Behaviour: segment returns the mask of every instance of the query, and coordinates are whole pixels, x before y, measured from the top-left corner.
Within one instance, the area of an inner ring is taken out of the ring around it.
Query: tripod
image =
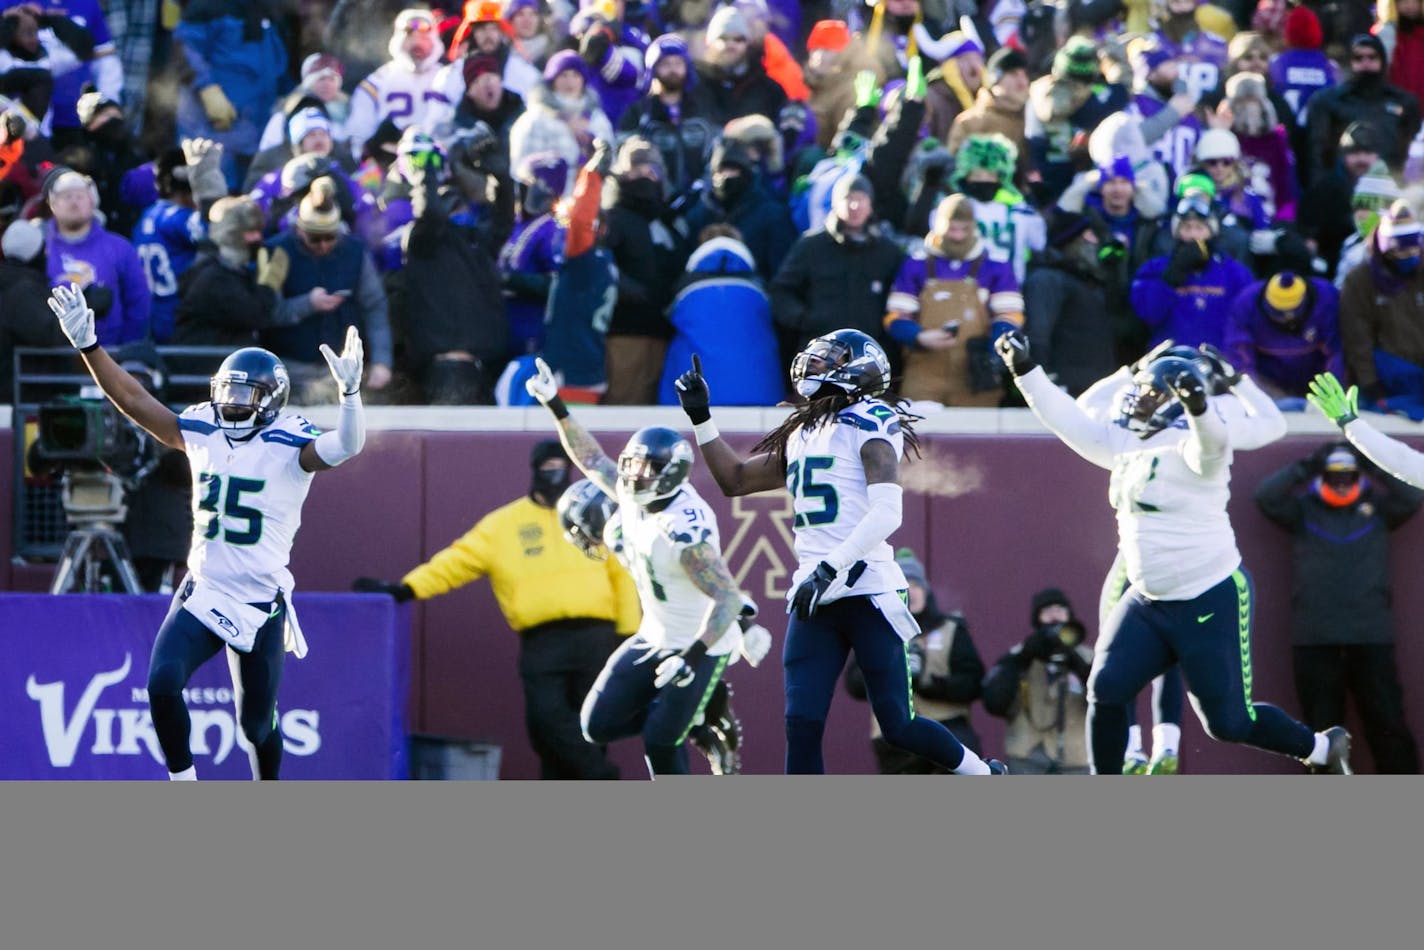
[[[122,522],[127,513],[122,480],[107,472],[67,472],[62,479],[62,503],[73,529],[65,541],[50,590],[51,595],[76,591],[90,593],[103,592],[100,568],[105,560],[109,561],[125,592],[135,594],[144,592],[131,559],[126,541],[115,525]]]

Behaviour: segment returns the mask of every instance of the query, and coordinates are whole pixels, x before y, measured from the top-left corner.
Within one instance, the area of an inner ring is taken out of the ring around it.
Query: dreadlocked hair
[[[790,437],[800,429],[815,429],[832,420],[842,412],[868,395],[862,391],[846,392],[838,390],[833,394],[814,398],[799,406],[779,425],[760,440],[752,449],[753,454],[774,453],[784,469],[787,461],[786,452]],[[915,458],[921,457],[920,442],[912,424],[925,418],[909,411],[909,402],[898,395],[898,378],[891,381],[890,388],[877,398],[892,407],[897,415],[904,441],[906,458],[912,451]]]

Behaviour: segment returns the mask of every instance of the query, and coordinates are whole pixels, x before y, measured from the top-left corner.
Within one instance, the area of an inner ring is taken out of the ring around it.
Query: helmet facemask
[[[882,350],[872,341],[867,340],[863,347],[864,352],[857,358],[851,345],[833,337],[818,337],[810,342],[793,360],[791,367],[791,378],[798,394],[810,400],[820,394],[822,385],[832,385],[850,395],[877,396],[885,392],[889,384],[889,363]]]
[[[618,459],[618,477],[621,489],[630,494],[638,505],[644,507],[671,496],[679,490],[690,474],[692,455],[690,445],[684,440],[677,441],[669,449],[667,458],[659,458],[649,451],[649,445],[635,436]]]

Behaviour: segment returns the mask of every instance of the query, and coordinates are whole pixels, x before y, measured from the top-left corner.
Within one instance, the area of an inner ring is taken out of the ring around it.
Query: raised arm
[[[50,308],[59,320],[66,337],[79,350],[89,372],[106,396],[121,412],[163,444],[178,450],[185,449],[177,415],[145,389],[133,376],[124,370],[99,346],[94,328],[95,315],[77,284],[55,287],[48,302]]]
[[[1021,331],[1013,330],[1000,335],[994,345],[1005,365],[1010,368],[1015,380],[1029,407],[1044,425],[1081,457],[1103,468],[1112,468],[1115,452],[1112,431],[1108,423],[1095,420],[1071,397],[1052,382],[1031,356],[1027,338]]]
[[[694,427],[694,434],[708,468],[724,495],[733,497],[777,489],[785,485],[785,472],[781,459],[773,453],[760,453],[744,459],[721,438],[710,413],[710,394],[701,370],[700,358],[694,354],[692,358],[692,368],[677,379],[675,385],[679,401]]]
[[[357,328],[349,325],[342,353],[338,357],[327,344],[321,344],[319,350],[326,360],[341,394],[337,427],[303,446],[300,453],[299,462],[304,471],[313,472],[331,469],[361,452],[365,442],[364,413],[359,391],[362,379],[364,359],[363,347]]]
[[[613,459],[609,458],[595,439],[578,423],[572,418],[566,405],[558,394],[558,384],[551,370],[541,357],[536,359],[537,375],[526,381],[526,390],[552,413],[554,417],[561,441],[572,460],[597,487],[610,497],[616,497],[617,466]]]
[[[1211,411],[1207,395],[1207,382],[1196,372],[1186,371],[1168,383],[1186,411],[1188,426],[1193,436],[1182,445],[1183,457],[1188,467],[1195,473],[1205,478],[1213,477],[1229,463],[1230,445],[1226,421],[1219,412]]]
[[[1346,392],[1333,374],[1325,373],[1316,376],[1310,384],[1307,399],[1342,430],[1348,440],[1376,465],[1399,480],[1416,487],[1424,488],[1424,455],[1376,430],[1367,422],[1358,418],[1358,387],[1353,386]]]

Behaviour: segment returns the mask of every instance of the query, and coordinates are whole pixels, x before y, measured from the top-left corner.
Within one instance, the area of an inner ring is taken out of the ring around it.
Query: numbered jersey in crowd
[[[971,199],[975,220],[990,259],[1010,264],[1020,285],[1025,280],[1027,264],[1034,254],[1042,252],[1048,240],[1045,220],[1030,205],[1022,201],[1011,203],[996,199],[987,202]]]
[[[321,432],[298,415],[284,415],[255,433],[240,432],[241,441],[229,438],[231,430],[220,429],[212,403],[202,403],[185,409],[178,418],[194,480],[193,509],[194,527],[188,562],[190,574],[245,602],[270,601],[278,590],[290,592],[294,582],[288,566],[292,544],[301,520],[301,510],[314,476],[299,466],[300,450]]]
[[[1228,53],[1227,42],[1207,31],[1193,30],[1179,43],[1175,43],[1164,33],[1155,33],[1156,40],[1160,47],[1174,54],[1173,58],[1177,61],[1179,78],[1185,82],[1193,94],[1199,98],[1214,92],[1221,83],[1223,70],[1226,64]]]
[[[683,486],[664,509],[653,513],[642,509],[620,483],[617,493],[618,509],[609,522],[604,535],[606,545],[616,552],[634,579],[644,615],[638,633],[656,648],[679,650],[690,646],[698,637],[703,621],[714,602],[693,583],[680,559],[687,547],[706,542],[721,550],[715,515],[702,497],[689,485]],[[708,651],[712,655],[727,654],[738,644],[734,621]]]
[[[151,318],[154,338],[160,344],[169,341],[173,334],[178,296],[178,279],[191,265],[197,253],[197,244],[205,235],[205,228],[201,214],[195,209],[182,206],[167,200],[159,200],[144,211],[133,234],[133,242],[141,261],[152,296]]]
[[[793,526],[798,568],[787,595],[807,577],[825,556],[843,542],[870,510],[861,450],[868,441],[879,439],[889,442],[898,459],[903,453],[904,438],[896,410],[880,400],[862,399],[816,429],[801,429],[789,439],[786,454],[786,485],[793,498],[794,521]],[[881,541],[864,559],[867,567],[851,589],[846,586],[848,571],[842,571],[822,598],[826,603],[844,596],[903,591],[907,585],[889,544]]]

